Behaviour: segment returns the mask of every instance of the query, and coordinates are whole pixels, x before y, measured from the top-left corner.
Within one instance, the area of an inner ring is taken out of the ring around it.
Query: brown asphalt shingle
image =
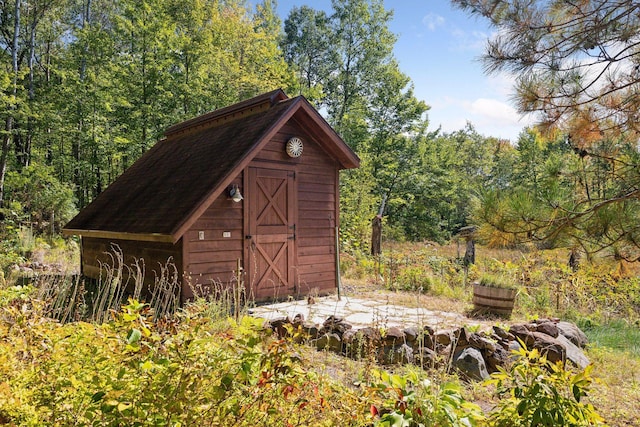
[[[292,98],[280,102],[268,110],[210,128],[165,139],[158,142],[91,203],[66,225],[65,230],[95,230],[126,233],[148,233],[171,234],[186,216],[211,192],[236,164],[240,162],[261,137],[287,110],[297,98]]]
[[[302,96],[289,99],[280,89],[261,95],[172,126],[166,132],[167,138],[158,142],[119,177],[102,193],[64,227],[65,234],[87,234],[87,230],[98,234],[141,235],[162,235],[165,241],[176,241],[196,214],[215,194],[223,183],[228,183],[232,174],[237,175],[267,136],[284,124],[294,114],[301,110],[302,117],[307,117],[307,126],[315,128],[325,149],[341,163],[342,167],[358,167],[359,160],[355,154]],[[123,238],[139,238],[133,236]]]

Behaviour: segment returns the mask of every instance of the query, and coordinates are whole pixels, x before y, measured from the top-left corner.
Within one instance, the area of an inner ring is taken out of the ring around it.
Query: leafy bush
[[[487,384],[495,385],[500,402],[497,407],[489,416],[490,425],[496,427],[588,426],[601,425],[603,421],[592,405],[581,401],[588,393],[594,380],[591,376],[592,364],[583,371],[575,374],[565,369],[561,363],[551,363],[537,349],[527,350],[524,346],[515,353],[518,357],[508,369],[500,368],[498,372],[492,374]]]
[[[423,267],[415,266],[409,266],[400,270],[400,272],[396,279],[398,286],[392,285],[393,288],[398,288],[403,290],[414,291],[427,292],[433,287],[433,278],[430,272]]]
[[[365,410],[353,412],[353,408],[364,408],[358,396],[331,380],[305,370],[291,342],[276,339],[261,326],[262,320],[245,317],[238,323],[230,319],[213,323],[204,315],[191,311],[202,306],[190,307],[176,319],[152,322],[153,315],[145,304],[131,300],[111,322],[101,325],[78,322],[63,325],[43,318],[37,303],[14,289],[9,289],[0,317],[0,418],[0,423],[25,426],[57,426],[80,425],[106,426],[125,425],[151,426],[164,425],[235,425],[239,426],[304,425],[365,425]]]
[[[478,406],[466,400],[460,383],[451,380],[435,381],[426,379],[425,371],[405,367],[402,374],[376,371],[368,385],[357,388],[347,386],[326,375],[319,374],[299,356],[302,352],[292,339],[278,339],[262,327],[262,321],[248,317],[228,318],[228,307],[217,307],[201,298],[175,315],[154,321],[154,312],[146,305],[132,300],[118,312],[112,309],[103,325],[80,322],[61,324],[44,317],[48,305],[35,299],[40,288],[7,286],[0,290],[0,423],[25,426],[108,425],[237,425],[241,426],[306,425],[453,426],[489,425],[498,426],[596,425],[602,421],[593,407],[582,401],[592,384],[591,368],[579,373],[566,372],[561,366],[551,364],[536,351],[521,350],[514,365],[493,375],[491,381],[503,401],[485,418]]]
[[[467,427],[476,425],[485,418],[479,406],[465,400],[461,393],[461,388],[459,384],[452,382],[437,384],[427,379],[422,380],[414,370],[405,375],[391,374],[385,371],[374,371],[374,375],[379,379],[369,386],[369,392],[375,396],[383,399],[382,406],[371,405],[371,411],[376,426],[416,426],[429,427],[434,426]]]

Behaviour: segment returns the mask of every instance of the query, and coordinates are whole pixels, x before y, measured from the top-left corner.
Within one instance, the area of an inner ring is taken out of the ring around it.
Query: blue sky
[[[469,120],[482,135],[511,139],[514,143],[520,131],[532,121],[519,117],[509,100],[512,89],[512,80],[506,76],[486,76],[478,59],[483,50],[486,41],[493,31],[483,20],[471,17],[457,9],[453,8],[448,0],[384,0],[385,9],[395,11],[390,28],[398,37],[394,52],[402,71],[413,79],[416,96],[432,107],[428,114],[431,131],[441,125],[443,131],[448,132],[462,129]],[[284,21],[292,7],[306,4],[317,9],[331,10],[331,0],[278,0],[278,13]]]

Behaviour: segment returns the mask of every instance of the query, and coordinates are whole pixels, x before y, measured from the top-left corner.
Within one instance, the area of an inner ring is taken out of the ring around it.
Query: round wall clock
[[[289,156],[293,158],[300,157],[303,151],[303,143],[301,139],[297,137],[293,137],[288,140],[286,147],[286,151]]]

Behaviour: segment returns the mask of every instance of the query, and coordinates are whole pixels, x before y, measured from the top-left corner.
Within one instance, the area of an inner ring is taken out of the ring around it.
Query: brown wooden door
[[[245,268],[248,274],[247,279],[251,294],[257,299],[282,299],[295,293],[295,210],[294,171],[257,168],[249,168],[249,199],[247,247],[249,256],[245,261]]]

